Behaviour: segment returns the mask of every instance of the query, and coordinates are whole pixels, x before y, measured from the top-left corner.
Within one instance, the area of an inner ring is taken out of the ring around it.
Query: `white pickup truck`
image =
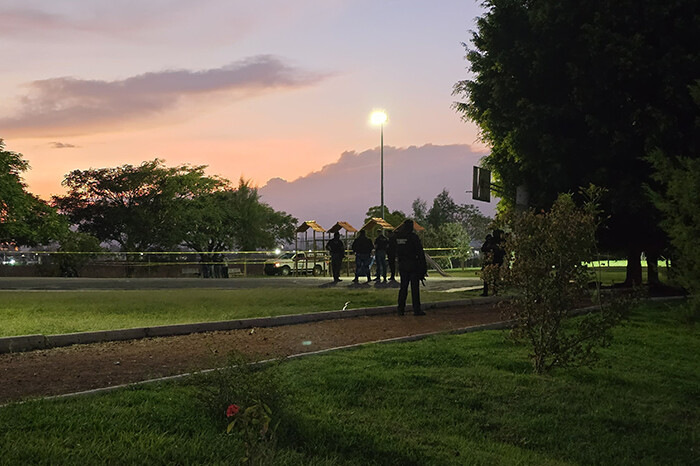
[[[314,253],[296,252],[286,252],[277,257],[276,259],[264,262],[264,271],[266,275],[278,275],[287,276],[293,273],[302,274],[311,274],[314,276],[319,276],[323,275],[327,269],[328,260],[327,256],[317,253],[314,257]]]

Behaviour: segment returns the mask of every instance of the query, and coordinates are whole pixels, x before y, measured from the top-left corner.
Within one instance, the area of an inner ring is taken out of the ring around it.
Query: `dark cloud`
[[[316,219],[323,228],[329,228],[338,221],[347,221],[357,228],[361,226],[368,208],[380,204],[380,159],[378,149],[361,152],[344,152],[337,162],[325,166],[320,170],[290,182],[277,178],[270,179],[260,190],[263,200],[277,210],[282,210],[295,216],[301,221]],[[431,206],[433,199],[445,188],[458,204],[474,204],[486,215],[493,216],[497,199],[489,203],[472,201],[471,194],[465,193],[472,190],[472,168],[486,154],[473,151],[469,145],[452,145],[440,146],[428,144],[420,147],[397,148],[384,146],[384,185],[385,205],[392,210],[400,210],[410,215],[413,201],[419,197]]]
[[[87,80],[65,77],[34,81],[28,85],[29,93],[21,98],[21,108],[16,115],[0,118],[0,126],[8,133],[36,136],[50,134],[81,134],[90,129],[146,118],[172,109],[182,97],[208,94],[225,91],[229,97],[246,98],[269,90],[298,88],[312,85],[328,77],[327,75],[305,71],[287,64],[278,58],[266,54],[249,58],[224,67],[199,71],[183,70],[173,70],[147,73],[118,81]]]
[[[72,144],[59,142],[51,142],[50,144],[49,142],[50,147],[55,149],[74,148],[80,147]]]

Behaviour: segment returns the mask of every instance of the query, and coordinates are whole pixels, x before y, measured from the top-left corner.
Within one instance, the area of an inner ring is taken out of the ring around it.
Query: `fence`
[[[0,276],[79,276],[103,278],[134,277],[175,277],[196,276],[224,278],[235,275],[262,274],[265,262],[274,257],[274,251],[230,252],[202,253],[185,251],[167,252],[81,252],[30,251],[18,252],[2,251],[0,255]]]
[[[265,275],[265,265],[274,262],[281,251],[227,251],[208,253],[186,251],[106,252],[10,251],[0,251],[0,277],[43,277],[76,276],[100,278],[197,277],[229,278],[234,276]],[[463,266],[471,267],[478,266],[478,257],[473,256],[464,261],[459,257],[456,249],[448,248],[431,248],[426,250],[443,268],[451,268]],[[297,269],[292,266],[292,272],[320,271],[325,276],[328,272],[328,257],[317,250],[315,255],[308,254],[308,264]],[[347,274],[354,273],[354,257],[349,250],[346,259],[347,265],[342,268]],[[313,270],[315,264],[321,264],[321,269]],[[268,272],[272,271],[268,265]]]
[[[264,276],[267,264],[269,274],[272,270],[268,264],[275,263],[280,251],[227,251],[204,254],[192,251],[148,252],[69,252],[44,251],[0,251],[0,277],[47,277],[76,276],[100,278],[166,278],[199,277],[227,278],[238,276]],[[473,252],[467,257],[460,256],[461,252],[455,248],[426,248],[426,252],[445,270],[480,267],[481,263],[478,253]],[[321,275],[328,275],[328,257],[319,251],[310,256],[305,265],[296,269],[297,273],[317,273],[313,265],[320,264]],[[597,267],[625,267],[627,261],[606,256],[588,264]],[[341,270],[348,274],[354,274],[354,257],[350,251]],[[295,267],[291,266],[291,272],[295,273]]]

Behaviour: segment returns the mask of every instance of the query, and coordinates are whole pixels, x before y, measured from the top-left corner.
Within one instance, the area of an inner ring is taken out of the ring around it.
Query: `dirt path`
[[[62,394],[135,382],[226,365],[228,354],[238,352],[258,360],[320,350],[335,347],[432,332],[445,331],[500,321],[500,312],[493,303],[462,307],[436,309],[421,317],[388,315],[333,320],[280,327],[251,329],[129,341],[82,345],[23,353],[0,354],[0,403],[32,397]]]

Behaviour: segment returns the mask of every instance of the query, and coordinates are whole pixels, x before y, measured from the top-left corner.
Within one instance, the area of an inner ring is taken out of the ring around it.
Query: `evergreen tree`
[[[474,48],[466,53],[474,78],[457,82],[454,93],[467,99],[455,105],[457,111],[480,126],[483,140],[493,148],[485,163],[494,170],[504,204],[514,205],[517,186],[529,191],[530,207],[548,209],[560,193],[575,192],[591,183],[607,189],[608,195],[601,202],[608,218],[598,234],[603,248],[626,253],[628,260],[628,283],[641,283],[640,252],[645,251],[652,262],[666,242],[659,225],[659,212],[649,200],[642,184],[657,185],[646,157],[651,147],[658,147],[665,153],[683,153],[698,158],[698,134],[692,123],[697,113],[687,88],[700,70],[699,18],[696,0],[592,0],[587,2],[551,0],[486,0],[487,13],[478,20],[478,29],[473,35]]]

